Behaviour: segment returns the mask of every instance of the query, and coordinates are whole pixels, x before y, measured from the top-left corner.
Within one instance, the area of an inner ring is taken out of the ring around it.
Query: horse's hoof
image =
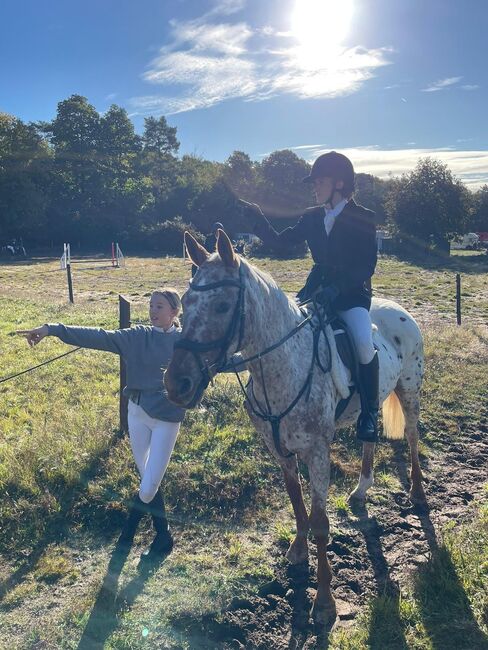
[[[427,499],[423,488],[414,490],[410,490],[409,494],[409,498],[412,504],[416,506],[423,507],[427,507]]]
[[[299,538],[297,537],[291,544],[285,556],[288,561],[293,565],[297,565],[307,563],[309,558],[308,549],[308,544],[306,538]]]
[[[414,507],[420,511],[427,512],[429,509],[428,503],[425,494],[415,493],[410,492],[409,498]]]
[[[349,494],[348,499],[349,504],[364,504],[366,500],[366,494],[363,492],[356,489]]]
[[[332,629],[337,622],[338,619],[335,601],[333,600],[323,603],[314,602],[310,614],[315,625],[322,628]]]

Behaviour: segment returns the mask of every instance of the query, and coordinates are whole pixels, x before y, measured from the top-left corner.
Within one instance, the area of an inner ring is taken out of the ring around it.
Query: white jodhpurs
[[[342,311],[338,311],[338,315],[347,325],[353,339],[358,355],[359,363],[366,364],[370,363],[374,356],[375,352],[372,335],[372,326],[369,311],[362,307],[354,307],[350,309]]]
[[[128,423],[130,442],[135,461],[141,477],[139,496],[144,503],[149,503],[154,497],[159,487],[166,470],[179,432],[180,424],[156,419],[149,416],[140,406],[129,400],[128,411]]]

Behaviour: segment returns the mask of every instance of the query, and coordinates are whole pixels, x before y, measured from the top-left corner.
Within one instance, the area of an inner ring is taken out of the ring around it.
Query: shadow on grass
[[[2,537],[0,539],[0,554],[18,557],[21,553],[26,554],[24,549],[28,545],[26,540],[36,540],[26,558],[10,576],[0,582],[0,601],[32,571],[50,544],[58,544],[69,537],[69,527],[73,519],[72,515],[76,505],[80,502],[90,480],[97,475],[101,466],[116,443],[121,437],[120,431],[115,431],[105,453],[93,459],[80,475],[78,488],[69,490],[58,497],[59,509],[52,518],[46,515],[41,535],[31,524],[32,515],[27,514],[23,517],[17,513],[15,522],[9,527],[7,522],[3,523]],[[13,548],[10,543],[11,539],[18,539],[18,544]],[[43,514],[38,512],[36,516],[36,525]],[[11,499],[15,494],[15,488],[9,492]],[[107,535],[106,525],[100,529]],[[28,499],[34,498],[29,494]]]
[[[443,544],[438,544],[434,528],[428,514],[420,513],[419,517],[431,551],[431,559],[424,565],[419,568],[414,580],[414,591],[424,626],[431,642],[433,650],[488,650],[488,637],[480,628],[473,613],[470,603],[452,561],[448,548]]]
[[[425,242],[412,238],[406,238],[405,245],[403,248],[391,256],[398,260],[431,271],[452,271],[453,273],[476,274],[480,273],[484,270],[488,269],[488,255],[483,251],[474,252],[470,255],[459,255],[436,249],[426,249]]]
[[[110,560],[105,577],[76,650],[102,650],[108,638],[118,627],[121,615],[132,606],[136,598],[142,591],[147,580],[166,558],[162,558],[158,561],[139,563],[137,575],[118,593],[118,581],[124,565],[130,552],[130,545],[118,542],[115,547]]]

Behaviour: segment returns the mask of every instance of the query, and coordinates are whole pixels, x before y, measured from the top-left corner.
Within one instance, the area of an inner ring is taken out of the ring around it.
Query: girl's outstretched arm
[[[67,344],[74,345],[80,347],[112,352],[118,354],[123,355],[127,352],[130,342],[131,335],[134,330],[129,329],[115,330],[106,330],[99,328],[71,326],[67,326],[58,322],[57,324],[47,324],[31,330],[19,331],[17,333],[25,336],[28,342],[32,346],[38,344],[41,340],[47,336],[55,336]]]

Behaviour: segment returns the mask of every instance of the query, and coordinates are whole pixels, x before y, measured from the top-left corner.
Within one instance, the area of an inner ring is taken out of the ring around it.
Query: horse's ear
[[[219,229],[217,231],[217,250],[223,262],[226,267],[237,267],[239,263],[238,257],[235,252],[232,244],[229,238],[223,230]]]
[[[209,256],[208,251],[187,231],[185,231],[184,236],[184,241],[187,252],[191,260],[195,265],[199,267],[206,261]]]

